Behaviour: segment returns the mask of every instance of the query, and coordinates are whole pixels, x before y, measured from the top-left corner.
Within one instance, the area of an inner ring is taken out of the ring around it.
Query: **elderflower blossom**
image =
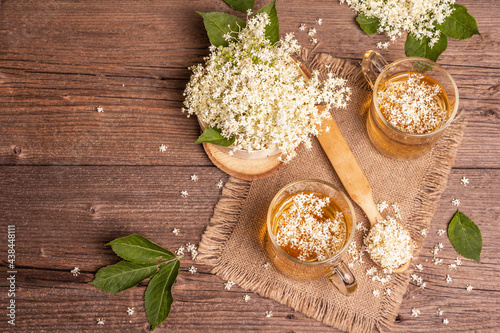
[[[411,238],[407,230],[393,218],[389,218],[386,220],[379,220],[371,229],[368,235],[365,237],[364,241],[367,250],[370,254],[372,259],[383,267],[393,270],[399,267],[406,263],[411,259],[412,255]]]
[[[378,32],[384,32],[389,39],[393,42],[402,35],[403,30],[413,34],[419,40],[427,37],[427,43],[431,48],[438,41],[441,33],[437,27],[444,22],[447,17],[450,16],[453,10],[451,6],[455,3],[455,0],[386,0],[382,1],[378,0],[339,0],[341,4],[346,3],[352,10],[370,17],[375,17],[379,19],[380,23]]]
[[[183,112],[187,111],[188,117],[195,114],[199,117],[200,122],[212,127],[217,126],[221,131],[222,136],[229,139],[234,136],[235,140],[231,151],[241,150],[250,152],[268,149],[280,149],[286,162],[296,154],[295,150],[303,142],[306,147],[311,145],[310,135],[318,135],[318,126],[329,114],[329,110],[334,107],[345,107],[351,91],[346,85],[346,80],[336,77],[330,73],[324,82],[318,78],[320,72],[314,71],[310,80],[304,77],[299,67],[292,57],[300,48],[292,32],[273,46],[265,36],[265,27],[271,22],[267,13],[260,13],[248,19],[246,26],[237,33],[238,39],[230,37],[228,46],[210,47],[210,55],[204,59],[205,63],[191,67],[193,73],[184,93],[185,99]],[[316,105],[322,103],[327,107],[320,111]]]

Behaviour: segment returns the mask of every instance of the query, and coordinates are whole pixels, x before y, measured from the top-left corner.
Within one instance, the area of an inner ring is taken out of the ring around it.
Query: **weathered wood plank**
[[[71,2],[5,1],[0,14],[0,99],[0,164],[27,164],[166,165],[211,165],[201,148],[191,145],[199,133],[195,119],[185,119],[181,112],[184,86],[189,78],[188,67],[200,61],[207,53],[208,44],[201,19],[194,11],[228,11],[228,7],[220,0],[211,1],[149,1],[146,6],[137,1]],[[495,20],[498,4],[484,1],[463,1],[478,20],[482,35],[463,41],[450,41],[448,49],[439,60],[454,76],[460,89],[461,107],[470,122],[455,166],[497,168],[500,155],[500,114],[498,109],[500,74],[497,58],[500,47],[500,27]],[[304,47],[312,48],[307,36],[296,29],[301,21],[312,27],[316,17],[323,17],[323,26],[317,26],[320,44],[316,50],[358,62],[363,53],[385,37],[364,35],[353,21],[354,13],[346,6],[330,1],[305,1],[293,0],[285,5],[277,1],[282,32],[294,31]],[[390,60],[403,57],[403,39],[382,53]],[[158,147],[162,143],[169,147],[168,154],[159,154]],[[105,113],[96,113],[96,106],[103,106]],[[476,153],[481,146],[481,154]]]
[[[96,318],[104,318],[106,330],[137,331],[147,326],[142,306],[143,286],[115,295],[108,295],[86,284],[99,267],[116,262],[117,258],[103,245],[112,239],[137,232],[172,250],[188,242],[198,243],[221,191],[214,186],[219,179],[226,179],[223,173],[213,167],[153,167],[39,166],[29,167],[3,166],[0,170],[0,222],[3,230],[8,223],[17,225],[17,266],[22,267],[18,274],[19,297],[18,329],[25,330],[34,328],[50,331],[96,330]],[[494,331],[500,319],[498,309],[500,259],[497,255],[498,241],[500,170],[453,170],[418,262],[424,263],[424,271],[419,273],[427,283],[425,291],[411,285],[403,303],[395,332]],[[336,331],[275,302],[251,293],[251,302],[245,303],[242,298],[247,292],[236,286],[229,291],[223,290],[223,281],[209,273],[209,267],[196,264],[199,272],[193,276],[186,271],[193,263],[188,257],[182,260],[180,277],[174,288],[176,301],[168,321],[157,331],[174,332],[201,331],[260,331],[329,332]],[[460,209],[480,225],[483,236],[482,264],[466,260],[457,271],[449,271],[446,265],[432,266],[430,250],[438,241],[446,245],[439,256],[448,264],[458,256],[445,236],[437,236],[436,231],[445,227],[456,209],[449,202],[456,197],[461,199]],[[451,323],[447,326],[439,322],[443,319],[433,315],[439,306]],[[75,266],[81,267],[82,275],[74,278],[69,271]],[[419,318],[410,317],[413,306],[423,312]],[[470,185],[464,188],[460,183],[461,176],[470,178]],[[133,317],[126,314],[127,307],[135,307],[136,313]],[[453,276],[453,284],[444,283],[445,274]],[[182,230],[177,238],[170,231],[176,226]],[[265,310],[273,310],[274,318],[264,318]],[[189,198],[180,198],[180,190],[188,190]],[[190,174],[197,174],[200,179],[197,183],[190,180]],[[466,283],[475,286],[471,293],[465,292]],[[4,254],[7,246],[1,241],[0,250]],[[0,292],[6,290],[2,281]],[[2,258],[2,267],[7,262]]]

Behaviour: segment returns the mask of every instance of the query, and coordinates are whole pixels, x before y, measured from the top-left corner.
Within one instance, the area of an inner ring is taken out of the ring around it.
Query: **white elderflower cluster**
[[[388,218],[385,220],[379,220],[371,229],[368,235],[365,237],[364,241],[367,251],[369,252],[372,259],[383,267],[392,270],[397,268],[408,262],[412,256],[411,238],[407,230],[394,219],[392,218]]]
[[[346,237],[346,225],[342,215],[338,214],[334,217],[327,214],[332,208],[329,197],[321,197],[315,193],[307,193],[301,192],[292,196],[292,200],[288,201],[283,209],[279,218],[276,234],[276,242],[281,247],[289,254],[302,261],[325,260],[337,253],[344,244]]]
[[[403,30],[414,34],[419,40],[425,37],[429,38],[429,46],[431,47],[439,40],[440,32],[437,27],[444,22],[447,17],[451,15],[452,11],[451,5],[455,3],[455,0],[338,0],[342,3],[347,3],[352,10],[370,17],[377,17],[380,21],[379,32],[384,32],[390,39],[393,42],[402,35]]]
[[[184,93],[185,99],[183,111],[191,115],[196,114],[202,122],[212,127],[217,126],[225,138],[236,137],[232,147],[233,151],[242,150],[249,152],[276,148],[280,149],[286,162],[295,155],[295,149],[303,142],[307,148],[311,146],[310,135],[318,135],[317,127],[333,107],[345,107],[351,93],[345,80],[330,74],[324,82],[318,78],[319,72],[312,72],[312,79],[305,78],[298,65],[291,56],[301,49],[291,32],[273,46],[265,36],[265,27],[270,23],[269,16],[265,13],[260,13],[248,19],[246,27],[239,31],[237,39],[228,34],[227,39],[230,44],[226,47],[210,46],[210,55],[205,58],[205,65],[199,64],[192,67],[193,73]],[[323,111],[319,111],[316,105],[322,102],[327,108]]]

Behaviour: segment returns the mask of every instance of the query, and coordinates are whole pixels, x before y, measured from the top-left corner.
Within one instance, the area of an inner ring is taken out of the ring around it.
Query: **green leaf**
[[[463,213],[457,210],[448,227],[448,236],[452,244],[456,251],[466,258],[472,259],[480,263],[480,255],[482,248],[482,238],[481,233],[477,225]]]
[[[447,17],[440,27],[441,32],[450,37],[461,40],[469,38],[476,34],[480,36],[477,23],[473,16],[468,13],[466,7],[462,5],[455,4],[450,6],[454,9],[451,15]]]
[[[261,9],[256,12],[259,13],[265,12],[269,15],[270,21],[269,25],[265,29],[265,35],[268,40],[273,44],[277,43],[280,39],[279,30],[279,22],[276,7],[276,0],[273,1],[273,2],[261,8]]]
[[[145,292],[145,304],[146,314],[151,326],[152,330],[163,323],[163,322],[167,317],[170,311],[171,306],[174,300],[172,296],[171,290],[179,271],[180,264],[178,260],[175,261],[161,267],[160,271],[151,279]]]
[[[158,271],[158,264],[138,264],[125,261],[121,261],[116,264],[104,267],[98,270],[93,281],[88,283],[106,292],[115,294],[119,292],[137,285],[139,283],[143,280],[152,276]]]
[[[426,58],[431,60],[436,61],[439,56],[446,50],[447,46],[447,38],[442,32],[439,39],[432,48],[428,45],[430,40],[428,37],[424,37],[420,40],[416,38],[414,34],[408,34],[405,45],[405,52],[407,56],[420,57]]]
[[[224,0],[230,7],[236,10],[246,13],[248,9],[253,9],[254,5],[254,0]]]
[[[111,245],[113,251],[123,259],[136,263],[152,263],[161,260],[170,260],[177,257],[171,252],[141,236],[133,233],[132,235],[116,239],[105,245]]]
[[[374,17],[369,17],[363,14],[359,14],[356,18],[356,20],[363,31],[368,34],[374,34],[379,32],[378,30],[380,26],[380,21],[378,18]]]
[[[235,139],[234,135],[229,139],[228,139],[221,135],[221,131],[218,128],[214,127],[206,127],[204,131],[195,142],[195,144],[204,143],[204,142],[211,143],[217,145],[226,147],[230,146],[234,143]]]
[[[238,33],[242,28],[246,26],[245,22],[239,18],[235,16],[223,13],[212,12],[206,13],[200,12],[196,12],[203,17],[204,23],[210,42],[215,46],[228,46],[229,42],[223,37],[227,33],[231,35],[232,37],[237,38]]]

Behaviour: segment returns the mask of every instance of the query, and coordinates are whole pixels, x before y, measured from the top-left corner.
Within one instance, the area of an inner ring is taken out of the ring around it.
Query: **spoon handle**
[[[364,173],[355,158],[333,117],[329,116],[322,122],[318,139],[323,149],[352,200],[360,206],[367,216],[372,227],[378,220],[382,218],[373,200],[371,187]],[[319,105],[318,108],[324,108],[324,106]],[[330,131],[325,131],[328,126]]]

